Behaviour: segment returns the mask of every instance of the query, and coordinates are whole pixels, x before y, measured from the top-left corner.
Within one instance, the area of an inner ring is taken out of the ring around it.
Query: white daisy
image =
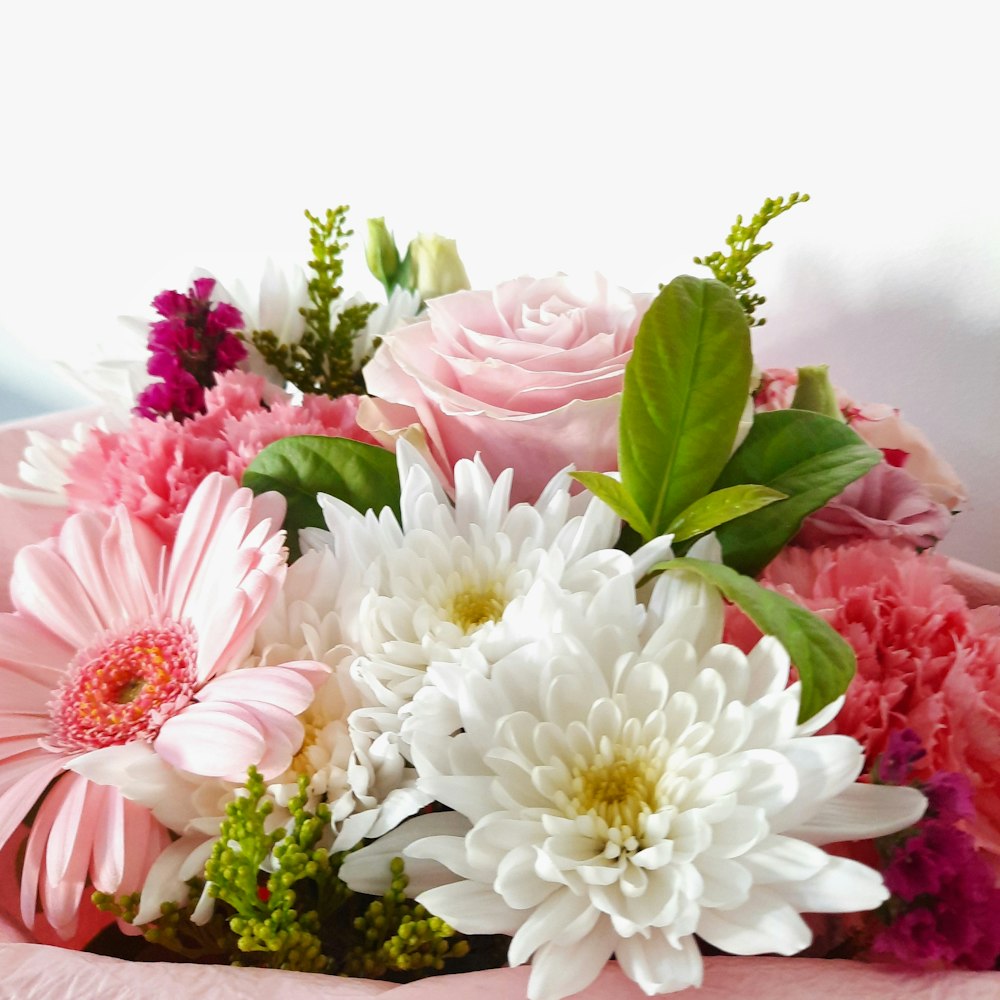
[[[571,497],[568,475],[556,476],[536,503],[510,505],[510,469],[494,481],[479,460],[459,462],[455,470],[455,501],[453,505],[416,450],[401,441],[397,452],[402,490],[400,524],[389,510],[362,515],[341,501],[321,496],[329,532],[303,531],[305,544],[330,544],[345,578],[341,590],[344,606],[351,609],[341,620],[356,622],[356,633],[349,638],[358,654],[351,673],[379,708],[365,714],[373,731],[401,731],[404,747],[412,731],[430,728],[450,734],[457,725],[452,699],[424,689],[437,686],[438,670],[455,663],[488,673],[489,664],[509,648],[550,631],[553,603],[568,599],[584,603],[608,580],[623,577],[630,587],[656,561],[669,555],[669,538],[650,543],[632,557],[613,548],[621,523],[604,504],[590,497]]]
[[[721,635],[720,616],[705,606],[704,590],[670,577],[654,589],[647,621],[637,629],[627,590],[610,580],[582,614],[569,602],[551,633],[516,649],[493,665],[489,676],[472,671],[455,678],[462,732],[451,737],[415,732],[411,748],[422,788],[448,808],[431,837],[418,824],[406,852],[408,871],[425,887],[418,900],[461,932],[513,934],[508,960],[513,966],[532,959],[529,998],[555,1000],[586,988],[613,953],[624,971],[650,996],[701,983],[702,965],[694,934],[732,954],[797,953],[812,939],[800,912],[849,912],[877,907],[888,895],[877,872],[825,853],[817,844],[884,835],[912,824],[923,813],[924,798],[913,789],[855,784],[863,762],[861,747],[849,737],[812,735],[837,713],[837,703],[803,726],[797,724],[801,688],[788,684],[789,659],[777,641],[766,637],[748,657],[729,645],[713,645]],[[354,888],[368,886],[379,864],[376,845],[354,857],[343,873]],[[700,630],[692,643],[691,619],[700,619]],[[406,842],[406,824],[393,837]]]

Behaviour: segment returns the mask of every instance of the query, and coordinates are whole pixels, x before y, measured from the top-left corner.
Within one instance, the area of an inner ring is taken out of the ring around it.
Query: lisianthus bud
[[[370,272],[383,284],[388,294],[396,284],[400,263],[399,253],[393,238],[387,228],[383,217],[368,219],[368,238],[366,246],[366,259]]]
[[[828,377],[828,367],[823,365],[800,367],[798,371],[798,380],[791,408],[820,413],[842,422],[846,422],[837,402],[836,392]]]
[[[421,234],[410,242],[408,253],[411,267],[411,287],[417,290],[424,301],[453,292],[470,288],[470,283],[464,266],[458,253],[455,241],[436,234]]]

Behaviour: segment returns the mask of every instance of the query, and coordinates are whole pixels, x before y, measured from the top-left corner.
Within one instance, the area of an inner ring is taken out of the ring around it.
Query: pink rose
[[[624,368],[630,356],[639,323],[653,298],[609,286],[600,276],[585,293],[563,276],[542,279],[523,277],[502,284],[493,291],[461,291],[429,301],[427,319],[400,329],[386,338],[363,373],[370,393],[378,398],[364,401],[357,421],[386,444],[415,424],[421,425],[428,451],[450,483],[456,461],[479,454],[494,477],[507,467],[514,468],[513,500],[534,501],[553,474],[570,464],[583,470],[611,471],[617,468],[617,429]]]
[[[806,519],[794,540],[796,544],[811,548],[826,544],[836,544],[859,539],[885,539],[905,543],[917,548],[928,548],[944,537],[950,527],[951,515],[947,508],[931,499],[926,488],[916,479],[902,469],[883,461],[845,488],[843,492]]]
[[[966,498],[963,486],[954,469],[938,455],[921,431],[901,418],[899,410],[886,404],[855,402],[842,389],[836,388],[837,402],[847,422],[867,444],[882,451],[888,463],[900,467],[925,487],[931,500],[952,510],[957,509]],[[764,371],[761,385],[754,398],[757,411],[765,411],[790,408],[797,383],[797,371],[788,369],[773,368]]]

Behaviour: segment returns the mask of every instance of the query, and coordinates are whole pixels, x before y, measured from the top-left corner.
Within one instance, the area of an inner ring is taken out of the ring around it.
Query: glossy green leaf
[[[716,489],[747,483],[761,484],[786,494],[786,500],[751,513],[719,527],[717,536],[722,546],[726,564],[748,575],[756,576],[798,531],[804,518],[825,504],[881,460],[880,452],[867,446],[849,426],[827,416],[807,411],[785,410],[756,414],[750,434],[727,464],[715,484]]]
[[[648,540],[652,537],[650,525],[632,497],[618,480],[604,474],[595,472],[571,472],[571,477],[582,484],[592,493],[600,499],[644,538]]]
[[[725,523],[786,498],[786,494],[768,487],[754,484],[729,487],[712,492],[697,500],[678,515],[667,529],[667,533],[673,534],[675,542],[681,542],[712,530]]]
[[[298,530],[304,527],[324,527],[325,523],[316,495],[322,492],[337,497],[360,511],[389,507],[399,516],[400,490],[395,456],[384,449],[344,438],[317,436],[293,436],[276,441],[261,451],[246,469],[242,482],[257,494],[271,490],[281,493],[287,501],[286,529],[287,541],[292,559],[299,556]]]
[[[644,316],[625,372],[619,444],[619,464],[623,485],[647,519],[652,535],[660,535],[681,511],[708,492],[729,457],[748,394],[752,362],[747,318],[732,292],[720,282],[681,275],[663,289]]]
[[[693,573],[718,588],[725,598],[740,607],[764,634],[775,636],[787,650],[802,683],[799,723],[808,720],[828,704],[845,692],[855,672],[856,660],[853,649],[834,629],[819,617],[782,595],[763,587],[754,580],[722,565],[692,558],[678,558],[655,567],[667,571],[681,570]]]

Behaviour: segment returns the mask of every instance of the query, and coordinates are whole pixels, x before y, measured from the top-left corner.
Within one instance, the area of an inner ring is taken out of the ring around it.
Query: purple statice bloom
[[[922,821],[916,835],[906,840],[893,857],[884,874],[886,885],[897,899],[905,904],[890,925],[879,932],[873,943],[873,950],[907,962],[934,963],[979,970],[993,969],[1000,958],[1000,894],[992,868],[977,852],[970,835],[942,817]]]
[[[896,896],[910,902],[920,896],[939,893],[944,883],[955,877],[968,861],[972,846],[969,836],[945,821],[929,820],[920,824],[917,833],[906,840],[893,856],[883,873],[887,888]]]
[[[926,755],[926,751],[923,746],[919,737],[911,728],[890,732],[886,748],[878,763],[878,779],[886,784],[904,784],[909,777],[914,763]]]
[[[208,277],[194,280],[188,294],[167,290],[156,296],[152,304],[162,319],[151,325],[148,340],[151,355],[146,370],[158,379],[139,395],[135,411],[138,415],[152,419],[169,415],[180,421],[205,411],[204,393],[215,383],[215,374],[231,370],[247,356],[246,348],[235,332],[243,327],[243,318],[239,311],[229,304],[210,302],[216,282]]]
[[[975,814],[975,809],[973,804],[971,783],[965,775],[954,772],[937,772],[925,783],[923,790],[928,799],[928,813],[946,822],[954,822],[961,819],[971,819]]]

